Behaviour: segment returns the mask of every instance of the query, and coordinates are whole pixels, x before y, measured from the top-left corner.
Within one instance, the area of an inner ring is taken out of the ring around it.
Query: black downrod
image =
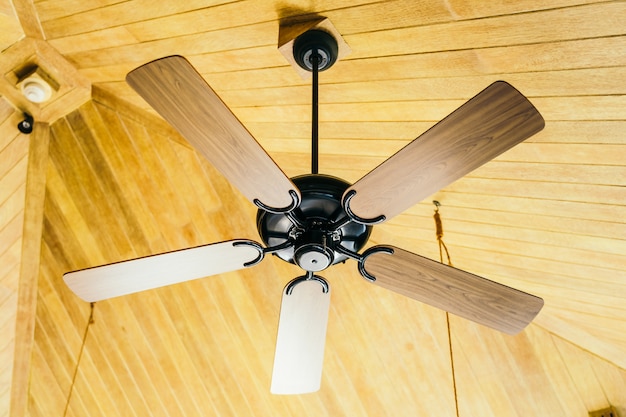
[[[312,174],[318,174],[319,148],[318,117],[318,84],[319,66],[321,59],[321,57],[316,47],[312,53],[310,59],[312,66],[312,163],[312,169],[311,167]]]
[[[294,59],[299,66],[307,71],[312,71],[312,147],[311,168],[312,174],[318,174],[319,169],[318,164],[319,157],[318,130],[318,87],[319,83],[318,78],[319,71],[324,71],[331,67],[337,59],[338,53],[338,44],[331,34],[321,30],[313,29],[302,34],[296,38],[293,47]]]

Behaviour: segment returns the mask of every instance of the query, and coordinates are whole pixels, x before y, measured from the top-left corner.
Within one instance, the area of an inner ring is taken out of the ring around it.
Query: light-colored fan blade
[[[329,287],[320,285],[321,278],[316,276],[316,280],[300,280],[295,286],[293,285],[298,279],[287,285],[283,294],[279,322],[271,387],[271,393],[276,394],[302,394],[318,391],[321,384],[325,341],[330,301],[330,292]],[[290,295],[289,288],[293,288]]]
[[[252,202],[259,201],[270,208],[279,209],[292,206],[295,196],[299,202],[300,195],[298,189],[282,171],[188,61],[180,56],[172,56],[150,62],[130,72],[126,78],[129,85],[134,89],[166,120],[175,128],[236,187]]]
[[[69,288],[77,295],[85,301],[92,302],[142,291],[244,268],[244,264],[256,260],[260,254],[259,250],[260,245],[252,241],[244,240],[233,240],[134,259],[66,273],[64,279]],[[233,244],[237,242],[246,242],[246,244]]]
[[[351,193],[356,192],[349,202],[349,209],[357,217],[363,219],[374,219],[383,216],[388,220],[470,172],[543,129],[544,120],[532,104],[520,93],[506,82],[498,81],[488,87],[355,183],[344,193],[344,199]]]
[[[393,253],[375,252],[365,258],[364,267],[367,272],[376,278],[375,284],[411,298],[447,311],[451,313],[508,334],[516,334],[527,326],[539,312],[544,304],[542,299],[498,283],[395,247],[388,246],[393,249]]]

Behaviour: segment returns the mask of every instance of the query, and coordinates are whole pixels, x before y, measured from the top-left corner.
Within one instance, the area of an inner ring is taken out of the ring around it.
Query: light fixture
[[[31,102],[36,103],[43,103],[49,100],[57,89],[58,88],[42,70],[38,67],[30,72],[19,81],[17,85],[21,91],[22,95]]]
[[[17,127],[21,133],[28,134],[32,133],[34,125],[34,120],[32,116],[27,113],[24,113],[24,119],[18,123]]]

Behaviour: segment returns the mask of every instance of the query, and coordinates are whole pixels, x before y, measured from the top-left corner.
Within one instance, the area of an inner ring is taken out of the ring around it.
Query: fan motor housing
[[[261,238],[268,247],[278,246],[292,240],[293,245],[273,253],[280,258],[299,266],[304,270],[318,272],[334,264],[347,260],[347,256],[335,250],[340,245],[351,252],[357,252],[367,243],[372,227],[351,221],[342,221],[348,217],[341,204],[342,196],[350,184],[339,178],[320,174],[310,174],[291,178],[301,192],[301,203],[292,213],[295,221],[285,214],[273,213],[260,209],[257,214],[257,227]]]

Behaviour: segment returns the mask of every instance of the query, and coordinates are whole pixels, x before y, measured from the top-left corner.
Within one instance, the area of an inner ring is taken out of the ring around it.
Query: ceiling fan
[[[367,243],[372,227],[393,217],[538,132],[544,127],[544,120],[535,108],[521,93],[505,82],[496,81],[352,185],[339,178],[318,174],[317,94],[318,73],[331,67],[337,58],[337,42],[327,31],[313,29],[302,34],[294,41],[293,52],[297,64],[312,74],[312,173],[292,178],[287,177],[187,60],[180,56],[165,57],[139,67],[128,74],[127,81],[160,115],[172,125],[237,188],[258,207],[256,223],[263,244],[240,238],[66,273],[63,278],[71,290],[86,301],[96,301],[253,266],[272,254],[303,269],[305,274],[289,282],[283,291],[271,388],[273,394],[296,394],[316,391],[320,387],[330,296],[330,285],[316,273],[351,258],[357,262],[359,272],[367,281],[489,327],[510,334],[518,333],[536,316],[543,306],[543,299],[392,246],[380,245],[361,251]]]

